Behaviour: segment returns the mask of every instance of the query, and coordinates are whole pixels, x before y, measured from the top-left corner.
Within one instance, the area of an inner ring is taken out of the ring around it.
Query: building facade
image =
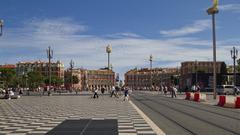
[[[70,90],[70,89],[72,86],[74,90],[80,90],[80,91],[84,90],[85,82],[85,78],[86,80],[85,75],[86,77],[85,72],[85,70],[83,69],[67,69],[66,71],[65,69],[64,76],[64,84],[66,89]],[[67,81],[67,77],[68,79],[71,78],[71,74],[72,76],[76,76],[78,78],[79,82],[75,84],[76,83],[71,84],[71,82]]]
[[[173,79],[172,81],[173,76],[177,76],[179,73],[179,69],[177,68],[157,68],[151,69],[151,70],[147,68],[142,68],[144,69],[132,69],[125,73],[125,86],[129,87],[134,90],[149,90],[156,87],[160,87],[160,85],[169,85],[173,84]]]
[[[47,62],[40,61],[37,61],[33,62],[18,62],[16,65],[16,72],[18,76],[20,76],[27,73],[31,71],[35,71],[41,73],[42,75],[47,77],[49,74],[49,63]],[[55,76],[62,79],[64,78],[64,67],[63,63],[62,63],[59,61],[55,62],[52,62],[51,65],[51,75],[54,76]]]
[[[97,70],[86,70],[85,73],[86,75],[85,80],[86,78],[85,82],[86,86],[85,87],[90,90],[94,90],[96,88],[101,88],[103,87],[107,89],[108,90],[112,89],[113,86],[115,86],[115,72],[111,70],[105,69],[101,69]]]
[[[15,70],[16,69],[16,65],[12,64],[6,64],[4,65],[0,65],[0,68],[8,69],[12,69]]]
[[[213,83],[213,62],[209,61],[187,61],[181,63],[181,69],[180,84],[180,88],[183,89],[190,89],[192,85],[197,84],[201,86],[203,89],[203,87],[207,87],[211,88]],[[224,79],[227,72],[226,64],[222,61],[217,61],[216,64],[217,83],[217,85],[224,83],[225,79]]]
[[[104,87],[105,88],[108,90],[110,90],[114,85],[115,87],[115,72],[111,70],[105,69],[94,70],[80,69],[73,69],[72,74],[73,76],[77,76],[79,80],[79,83],[77,84],[73,84],[73,88],[75,89],[84,90],[93,90],[97,88],[100,89]],[[69,69],[65,71],[65,76],[71,76],[71,70]],[[66,83],[65,83],[65,88],[70,87],[68,86],[72,84]]]

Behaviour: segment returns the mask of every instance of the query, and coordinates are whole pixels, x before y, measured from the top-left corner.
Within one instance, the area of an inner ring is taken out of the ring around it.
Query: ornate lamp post
[[[216,99],[216,41],[215,26],[215,14],[217,14],[219,12],[218,7],[218,0],[214,0],[213,2],[213,6],[207,10],[208,15],[212,15],[212,29],[213,33],[212,31],[213,43],[213,96],[214,94],[213,98]]]
[[[3,32],[4,21],[2,20],[0,20],[0,36],[2,36]]]
[[[152,66],[153,56],[151,54],[149,58],[150,64],[150,90],[152,90]]]
[[[47,50],[46,49],[47,53],[47,57],[49,61],[49,67],[48,65],[49,69],[48,67],[49,72],[48,77],[49,75],[49,91],[50,93],[51,83],[51,60],[53,57],[53,51],[50,46],[49,46]]]
[[[73,87],[73,73],[74,63],[72,59],[70,62],[71,78],[71,91]]]
[[[23,83],[23,86],[25,86],[23,87],[26,90],[28,96],[29,95],[28,83],[27,83],[27,78],[28,78],[27,72],[24,72],[24,71],[22,72],[22,83]],[[25,81],[25,82],[24,81]],[[25,84],[24,84],[25,83]],[[24,87],[25,87],[25,88]]]
[[[195,60],[195,85],[197,85],[198,81],[198,72],[197,74],[198,66],[198,62],[199,61]]]
[[[112,51],[112,49],[110,45],[109,44],[106,48],[106,53],[108,53],[108,70],[110,70],[110,54]]]
[[[233,50],[229,51],[231,52],[231,56],[233,60],[234,68],[234,78],[233,85],[236,86],[236,63],[235,65],[236,61],[236,60],[238,56],[238,50],[234,47],[233,46]]]

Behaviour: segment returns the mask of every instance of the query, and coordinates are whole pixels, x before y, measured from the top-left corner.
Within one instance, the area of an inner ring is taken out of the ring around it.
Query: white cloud
[[[105,37],[114,38],[140,38],[141,36],[137,34],[129,32],[125,32],[123,33],[117,33],[108,35]]]
[[[17,29],[13,28],[6,31],[0,42],[1,52],[1,62],[16,63],[14,62],[29,60],[47,60],[45,52],[46,49],[50,44],[54,50],[54,60],[62,60],[67,68],[69,66],[69,62],[72,58],[75,62],[77,67],[82,67],[94,69],[103,67],[107,65],[107,55],[105,51],[106,44],[111,44],[113,49],[111,56],[111,63],[113,63],[114,69],[117,72],[123,74],[127,69],[136,67],[147,67],[149,64],[148,59],[150,54],[152,54],[154,58],[154,67],[163,66],[180,66],[179,62],[187,60],[211,60],[212,56],[212,42],[207,40],[202,40],[195,38],[180,38],[158,39],[150,39],[142,37],[140,38],[131,37],[115,38],[107,38],[91,35],[85,35],[80,33],[85,31],[87,26],[83,26],[75,22],[71,19],[66,21],[65,19],[46,19],[41,21],[36,22],[25,23],[25,26],[21,29]],[[218,46],[218,60],[222,60],[225,61],[232,59],[225,56],[228,55],[229,51],[227,47],[223,45]],[[65,28],[61,31],[54,29],[60,26]]]
[[[75,22],[70,18],[58,18],[56,19],[42,19],[44,20],[38,19],[34,19],[29,22],[25,23],[26,27],[28,27],[28,29],[30,29],[34,30],[35,34],[44,35],[70,35],[78,33],[81,33],[85,31],[87,27],[83,25],[78,24]]]
[[[227,4],[225,5],[221,5],[219,6],[219,10],[226,11],[232,11],[238,13],[240,13],[240,4]]]
[[[196,33],[201,32],[210,28],[211,26],[211,21],[209,20],[197,20],[199,21],[195,21],[193,24],[186,26],[182,27],[182,28],[170,30],[164,30],[160,31],[160,35],[161,34],[164,36],[170,37],[183,36],[190,34],[192,34]]]

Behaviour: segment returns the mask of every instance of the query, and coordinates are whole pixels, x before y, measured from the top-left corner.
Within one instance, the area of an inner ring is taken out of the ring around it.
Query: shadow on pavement
[[[48,135],[118,135],[118,127],[117,120],[115,119],[97,120],[87,119],[83,119],[81,120],[66,120],[47,133],[45,134]]]

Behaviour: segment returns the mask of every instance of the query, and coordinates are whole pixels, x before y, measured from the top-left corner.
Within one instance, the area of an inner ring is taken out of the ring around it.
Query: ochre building
[[[178,68],[155,68],[151,69],[147,68],[142,68],[144,69],[132,69],[125,73],[125,86],[129,87],[134,90],[149,90],[156,87],[156,86],[160,87],[160,85],[171,85],[172,83],[172,76],[178,75]]]
[[[40,61],[35,61],[33,62],[18,62],[16,65],[16,71],[17,75],[21,76],[22,75],[27,73],[31,71],[35,71],[41,73],[42,75],[47,77],[49,74],[49,64],[48,62]],[[51,75],[54,76],[58,77],[63,79],[64,77],[64,64],[59,61],[55,62],[52,62],[51,65]]]

